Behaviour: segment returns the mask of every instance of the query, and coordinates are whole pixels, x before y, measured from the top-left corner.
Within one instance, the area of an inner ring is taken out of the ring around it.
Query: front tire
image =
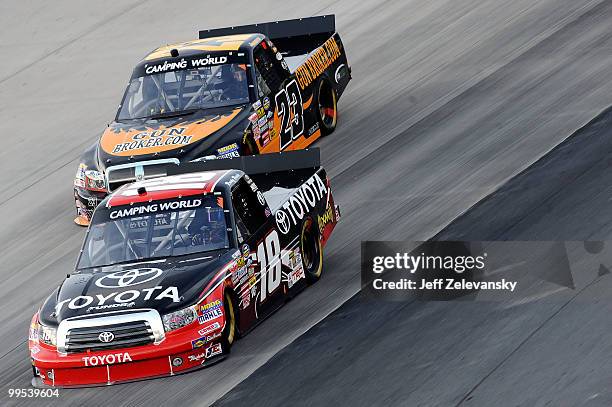
[[[317,226],[312,219],[308,218],[303,222],[300,238],[300,244],[302,263],[306,279],[309,284],[311,284],[319,280],[322,272],[323,264],[323,257],[321,241],[320,242]]]
[[[224,295],[224,302],[223,302],[226,321],[222,336],[226,351],[228,352],[238,336],[238,332],[237,323],[235,302],[233,301],[232,297],[227,290]]]

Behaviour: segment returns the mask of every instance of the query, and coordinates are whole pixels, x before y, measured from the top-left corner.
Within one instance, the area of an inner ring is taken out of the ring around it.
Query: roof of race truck
[[[110,207],[175,198],[179,198],[187,196],[206,194],[221,190],[227,188],[244,173],[239,170],[223,170],[221,171],[212,171],[192,173],[156,178],[132,183],[121,186],[118,190],[111,194],[107,200],[106,207]],[[145,187],[145,193],[139,193],[139,189]],[[226,182],[220,185],[218,185],[223,178]]]
[[[213,37],[166,45],[158,48],[149,53],[143,60],[146,61],[163,58],[171,58],[171,49],[176,49],[180,54],[190,55],[207,52],[224,51],[237,51],[243,48],[255,47],[265,37],[261,34],[253,33],[251,34],[237,34]]]

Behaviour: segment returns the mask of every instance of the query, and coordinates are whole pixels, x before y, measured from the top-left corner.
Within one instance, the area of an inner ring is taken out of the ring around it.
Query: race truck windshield
[[[164,65],[150,66],[143,70],[143,76],[133,77],[125,93],[117,119],[121,120],[143,118],[162,118],[166,116],[175,116],[201,109],[207,109],[249,103],[246,64],[238,63],[229,63],[211,66],[189,68],[194,62],[190,60],[179,66],[186,66],[187,68],[162,73]]]
[[[229,248],[230,244],[229,234],[221,196],[200,196],[185,199],[106,208],[96,211],[80,257],[77,268],[81,269],[115,264],[129,261],[171,257]]]

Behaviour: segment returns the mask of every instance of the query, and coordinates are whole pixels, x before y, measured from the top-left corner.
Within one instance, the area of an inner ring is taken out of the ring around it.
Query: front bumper
[[[223,359],[229,351],[221,340],[221,334],[224,324],[219,323],[214,331],[206,332],[207,337],[196,338],[200,327],[196,320],[194,326],[189,325],[169,335],[160,343],[127,348],[110,349],[102,351],[92,351],[77,353],[59,354],[56,349],[34,340],[29,341],[30,354],[35,378],[32,383],[36,386],[73,387],[85,387],[98,386],[166,376],[171,376],[211,365]]]
[[[43,361],[39,359],[32,359],[37,377],[34,378],[33,383],[36,387],[43,387],[47,386],[68,388],[73,387],[90,387],[115,384],[140,380],[176,375],[211,365],[221,360],[228,354],[221,343],[217,342],[199,349],[191,349],[187,351],[174,353],[166,356],[157,356],[140,359],[132,358],[131,362],[118,363],[84,367],[81,359],[79,367],[70,367],[65,363],[55,363],[49,360]],[[206,359],[206,354],[217,350],[213,348],[218,348],[220,352]]]

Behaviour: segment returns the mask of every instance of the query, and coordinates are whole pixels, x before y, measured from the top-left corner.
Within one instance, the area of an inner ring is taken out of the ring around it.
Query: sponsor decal
[[[228,58],[225,56],[211,57],[209,56],[204,58],[194,59],[191,62],[192,67],[201,67],[205,66],[212,65],[222,64],[227,62]]]
[[[172,364],[174,367],[178,367],[182,365],[183,363],[183,359],[180,357],[176,357],[172,359]]]
[[[264,97],[263,102],[263,108],[267,110],[268,110],[270,106],[270,99],[268,97]],[[271,113],[270,111],[269,113]]]
[[[36,346],[33,346],[30,350],[31,355],[35,355],[40,352],[40,348]]]
[[[250,290],[247,289],[247,290],[242,291],[241,296],[241,307],[242,309],[246,309],[250,304]]]
[[[266,146],[270,141],[269,133],[270,132],[266,131],[261,135],[261,142],[262,146]]]
[[[157,278],[162,274],[162,270],[157,268],[143,268],[139,269],[135,269],[116,272],[103,276],[95,281],[95,285],[102,288],[120,288],[142,284],[153,280]]]
[[[287,275],[287,279],[286,279],[288,288],[290,288],[303,278],[305,278],[305,274],[303,269],[300,249],[296,247],[296,249],[288,252],[284,251],[284,254],[282,258],[282,264],[291,269],[291,270]]]
[[[87,170],[87,166],[83,163],[80,163],[76,173],[74,182],[74,186],[81,188],[85,188],[85,171]]]
[[[324,230],[327,225],[333,221],[333,211],[331,206],[328,206],[325,212],[324,212],[322,216],[317,214],[317,218],[319,230],[320,234],[322,235]]]
[[[231,144],[217,149],[217,157],[220,158],[235,158],[240,157],[239,151],[239,147],[237,143],[233,143]]]
[[[131,220],[129,224],[129,229],[141,229],[148,228],[149,224],[149,219],[137,219],[135,220]],[[170,214],[161,214],[156,216],[153,220],[153,226],[162,226],[170,224]]]
[[[256,194],[258,199],[258,202],[263,206],[267,205],[266,204],[266,202],[262,192],[258,190]]]
[[[341,52],[334,37],[332,37],[320,46],[301,66],[300,64],[295,73],[301,89],[304,89],[312,83],[317,78],[335,61],[341,56]]]
[[[176,127],[168,127],[161,123],[153,124],[143,129],[139,127],[131,127],[125,124],[121,125],[112,125],[105,130],[100,141],[100,147],[108,154],[127,157],[135,155],[152,154],[182,148],[187,144],[192,144],[207,137],[223,128],[242,111],[243,107],[235,107],[230,110],[217,115],[209,115],[197,121],[183,124]]]
[[[288,278],[288,288],[290,288],[303,278],[305,278],[305,274],[301,264],[298,267],[290,272]]]
[[[163,202],[161,203],[154,203],[138,206],[133,206],[126,208],[114,210],[110,212],[109,216],[111,220],[126,217],[132,217],[155,213],[161,211],[166,211],[184,209],[190,209],[198,207],[202,204],[202,199],[187,199],[189,200]]]
[[[148,64],[145,65],[145,74],[151,74],[160,73],[189,68],[196,68],[226,63],[228,59],[227,56],[223,56],[211,57],[206,57],[188,60],[182,59],[178,61],[173,61],[173,62],[166,60],[161,63],[152,65]]]
[[[196,349],[202,347],[207,343],[211,341],[220,337],[221,333],[220,332],[212,335],[207,336],[203,336],[197,339],[192,341],[192,349]]]
[[[206,359],[208,359],[221,353],[222,353],[222,347],[220,343],[218,343],[212,345],[206,349]]]
[[[209,303],[201,305],[198,306],[198,312],[203,313],[212,309],[216,309],[221,307],[221,302],[220,300],[216,300]]]
[[[191,362],[195,362],[205,358],[206,354],[207,353],[203,352],[196,355],[192,355],[188,356],[189,361]]]
[[[278,211],[277,211],[275,215],[275,219],[277,226],[279,230],[282,234],[286,234],[289,232],[291,225],[289,217],[288,217],[284,211],[280,210]]]
[[[99,341],[103,343],[108,343],[112,342],[115,338],[114,334],[113,333],[109,331],[104,331],[106,332],[101,332],[98,336]]]
[[[122,353],[108,354],[107,355],[93,356],[83,357],[84,364],[86,367],[90,366],[107,365],[118,363],[123,363],[132,361],[130,354],[126,352]]]
[[[234,173],[229,179],[228,181],[225,181],[225,185],[226,185],[231,188],[241,177],[240,173]]]
[[[183,69],[187,68],[187,62],[184,58],[179,61],[173,62],[165,61],[161,64],[153,65],[146,65],[145,72],[147,74],[157,73],[171,71],[169,70]]]
[[[112,303],[103,305],[93,306],[89,307],[86,311],[87,312],[97,311],[108,310],[114,310],[124,308],[130,308],[135,306],[135,302],[132,302],[128,303]]]
[[[28,340],[31,341],[37,342],[39,341],[38,330],[35,324],[32,324],[29,329],[29,331]]]
[[[176,146],[187,145],[191,143],[193,136],[184,134],[186,127],[179,127],[175,128],[141,132],[140,132],[132,136],[132,141],[116,144],[112,151],[113,154],[128,152],[134,150],[166,146],[172,146],[174,149]]]
[[[222,316],[223,314],[221,307],[215,307],[201,314],[198,318],[198,323],[203,324]]]
[[[239,285],[243,283],[243,279],[247,274],[247,269],[246,264],[245,266],[238,268],[232,275],[232,281],[235,285]]]
[[[261,128],[263,127],[261,126],[267,125],[267,119],[264,117],[263,117],[259,119],[258,124],[260,128],[260,130],[265,130]]]
[[[256,114],[258,113],[254,113],[250,115],[248,119],[252,124],[256,124],[259,118],[260,117]]]
[[[288,233],[292,225],[297,225],[299,221],[303,219],[310,209],[314,208],[317,202],[326,197],[327,189],[324,183],[321,179],[318,174],[316,174],[299,187],[297,191],[293,194],[290,197],[275,214],[275,218],[277,226],[280,232],[284,234]]]
[[[310,136],[316,132],[319,128],[319,123],[317,122],[312,126],[310,127],[307,133],[308,136]]]
[[[87,307],[87,312],[111,308],[116,308],[131,307],[135,305],[134,301],[142,296],[145,302],[152,299],[157,301],[165,299],[170,299],[177,304],[179,301],[178,287],[170,286],[165,288],[161,286],[156,286],[139,290],[134,289],[121,292],[112,292],[108,294],[96,294],[95,296],[83,295],[63,300],[57,303],[55,309],[57,315],[66,303],[69,309],[76,310]]]
[[[202,336],[205,336],[221,328],[221,326],[219,322],[215,322],[203,328],[198,331],[198,334]]]
[[[262,102],[259,100],[258,100],[252,104],[253,108],[255,111],[259,110],[262,106]]]
[[[206,344],[206,337],[201,337],[192,341],[191,340],[192,348],[195,349],[202,347]]]

